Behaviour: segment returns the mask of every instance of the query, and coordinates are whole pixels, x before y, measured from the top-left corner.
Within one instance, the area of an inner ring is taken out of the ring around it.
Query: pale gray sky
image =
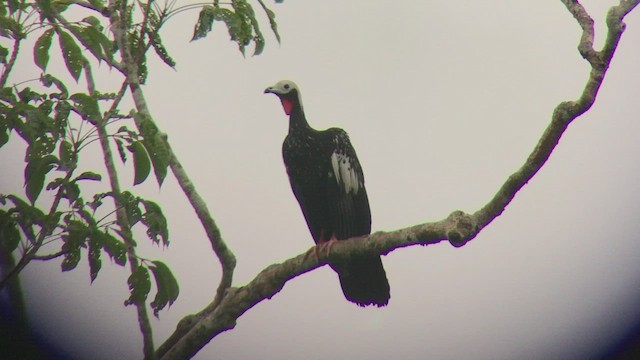
[[[306,251],[313,243],[289,185],[281,158],[281,145],[289,124],[276,97],[263,95],[264,88],[286,77],[301,86],[307,118],[317,128],[340,126],[349,132],[363,166],[372,209],[374,230],[391,230],[444,217],[456,209],[473,212],[489,200],[509,174],[518,168],[533,148],[558,102],[578,97],[590,71],[576,50],[581,29],[560,1],[395,1],[288,1],[274,7],[283,42],[279,47],[270,33],[264,55],[242,59],[221,24],[215,24],[213,36],[190,44],[196,11],[178,16],[164,30],[164,43],[178,64],[175,72],[153,58],[150,62],[151,75],[144,91],[152,111],[210,209],[238,262],[234,285],[246,284],[264,267]],[[586,358],[619,337],[640,320],[640,265],[640,164],[639,119],[640,8],[626,18],[627,27],[594,107],[570,126],[549,161],[500,216],[474,240],[459,250],[447,244],[400,249],[383,258],[391,288],[391,300],[387,308],[359,308],[343,299],[336,274],[324,267],[289,282],[277,296],[256,306],[239,319],[236,328],[215,338],[195,359],[445,359]],[[58,261],[31,264],[22,275],[30,318],[43,335],[78,358],[90,355],[94,359],[141,358],[142,344],[133,309],[121,305],[127,296],[126,271],[105,261],[98,279],[90,287],[86,259],[73,272],[60,274]],[[149,245],[140,232],[140,256],[166,261],[182,285],[179,300],[153,322],[157,345],[165,339],[184,315],[198,311],[211,301],[221,271],[200,226],[171,175],[159,192],[154,180],[132,190],[163,205],[171,231],[171,246],[164,250]],[[22,191],[23,154],[18,143],[0,151],[0,162],[13,179],[5,175],[0,192]],[[605,11],[614,1],[581,1],[596,20],[597,44],[603,39]],[[123,184],[133,183],[129,164],[122,169]],[[28,61],[13,82],[29,78]],[[82,160],[87,167],[100,164],[89,155]],[[117,85],[115,73],[98,81]]]

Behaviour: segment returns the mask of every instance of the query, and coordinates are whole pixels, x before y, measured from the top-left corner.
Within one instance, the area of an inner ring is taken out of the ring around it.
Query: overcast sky
[[[154,116],[211,211],[238,262],[233,285],[247,284],[262,268],[306,251],[313,243],[286,176],[280,148],[289,124],[277,98],[262,91],[284,77],[298,82],[309,122],[318,129],[339,126],[348,131],[364,169],[375,231],[396,229],[442,218],[457,209],[474,212],[491,198],[505,179],[522,164],[535,145],[558,102],[575,99],[581,92],[590,70],[576,50],[581,29],[560,1],[288,1],[274,6],[282,39],[280,46],[262,23],[268,42],[263,55],[243,59],[221,24],[215,23],[212,37],[189,43],[197,11],[177,15],[163,31],[164,42],[177,63],[175,72],[156,59],[150,59],[150,76],[144,92]],[[640,120],[640,8],[626,17],[627,28],[593,108],[570,126],[547,164],[517,195],[505,212],[464,247],[456,249],[448,244],[400,249],[382,258],[392,289],[388,308],[360,308],[344,300],[336,274],[327,266],[290,281],[279,294],[248,311],[232,330],[215,338],[195,359],[502,359],[531,358],[582,359],[597,355],[640,323],[640,201]],[[127,270],[111,264],[105,257],[102,271],[91,286],[86,259],[72,273],[59,272],[60,260],[30,264],[22,276],[30,318],[37,332],[78,359],[142,358],[142,341],[133,307],[125,307]],[[179,279],[181,293],[176,303],[153,322],[156,344],[160,345],[183,316],[200,310],[212,300],[221,271],[203,230],[171,175],[160,190],[153,179],[132,190],[160,203],[169,221],[171,246],[163,250],[149,244],[140,230],[139,255],[165,261]],[[16,141],[0,151],[0,164],[7,171],[0,186],[1,193],[22,191],[23,147]],[[603,40],[605,11],[614,1],[581,1],[596,20],[597,45]],[[34,77],[28,54],[11,81],[15,83]],[[99,83],[116,91],[120,77],[103,69]],[[96,150],[82,159],[83,165],[103,172]],[[132,185],[131,163],[121,168],[122,184]]]

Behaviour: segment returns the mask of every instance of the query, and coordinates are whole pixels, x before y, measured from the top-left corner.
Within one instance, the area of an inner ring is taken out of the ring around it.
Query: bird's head
[[[303,107],[300,98],[300,91],[297,85],[293,81],[287,80],[282,80],[274,85],[269,87],[264,90],[264,93],[272,93],[278,96],[280,99],[284,110],[287,115],[290,115],[293,108],[297,105]]]

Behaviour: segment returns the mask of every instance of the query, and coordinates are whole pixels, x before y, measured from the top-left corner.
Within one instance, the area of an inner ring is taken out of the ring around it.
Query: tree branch
[[[110,145],[106,125],[111,114],[124,95],[125,88],[122,86],[110,110],[106,113],[105,117],[98,122],[93,124],[97,130],[99,140],[103,153],[103,157],[110,183],[111,189],[114,195],[113,199],[116,210],[116,221],[118,225],[126,247],[127,257],[132,274],[138,268],[139,263],[135,253],[135,247],[129,219],[125,209],[120,200],[121,195],[121,191]],[[143,352],[146,360],[151,360],[155,359],[155,350],[153,342],[152,328],[150,323],[145,301],[136,301],[134,305],[137,311],[139,327],[143,336]],[[88,62],[83,63],[83,67],[90,95],[95,93],[95,85],[91,68]]]
[[[31,247],[27,247],[24,253],[18,262],[13,268],[13,269],[5,273],[4,272],[0,273],[3,277],[0,280],[0,291],[10,282],[13,277],[17,277],[18,275],[33,259],[44,243],[47,236],[51,235],[55,228],[55,224],[47,223],[41,225],[40,231],[36,239],[30,239]],[[50,217],[56,212],[62,199],[64,193],[62,188],[59,188],[55,196],[47,216]],[[70,168],[65,176],[64,181],[68,181],[72,176],[75,170]],[[24,234],[28,234],[25,229]]]
[[[455,247],[462,246],[472,239],[494,219],[502,213],[518,192],[542,167],[549,158],[569,124],[592,106],[624,29],[623,17],[639,4],[640,0],[621,0],[620,4],[611,8],[607,17],[608,35],[602,50],[598,52],[593,49],[593,21],[583,7],[575,0],[561,0],[584,30],[578,48],[580,53],[591,65],[592,69],[582,94],[577,100],[562,102],[554,110],[551,121],[538,143],[521,168],[509,176],[493,198],[483,207],[471,215],[456,210],[445,219],[437,222],[423,224],[390,232],[377,232],[366,237],[356,238],[338,242],[331,249],[331,254],[322,253],[322,248],[314,249],[278,264],[267,267],[245,286],[229,288],[217,307],[209,306],[199,313],[185,318],[180,322],[174,334],[157,350],[161,360],[190,358],[212,339],[219,334],[234,327],[238,318],[257,303],[270,298],[280,291],[287,281],[327,263],[362,254],[386,254],[401,247],[434,244],[446,239]],[[308,255],[317,251],[321,252],[317,257]]]
[[[205,202],[199,194],[169,143],[166,134],[158,131],[156,140],[163,144],[168,153],[169,165],[179,185],[195,211],[208,237],[214,252],[220,261],[222,269],[222,276],[213,302],[208,306],[215,307],[220,302],[226,290],[231,286],[236,260],[233,253],[222,238],[219,228],[210,213]],[[154,122],[139,81],[139,74],[136,61],[130,50],[130,46],[126,36],[126,30],[116,25],[118,21],[116,12],[112,12],[112,30],[121,53],[123,66],[137,111],[142,116],[134,118],[139,131],[142,127],[140,117],[152,123],[155,128],[159,128]]]
[[[6,288],[0,288],[0,295],[6,290],[9,312],[13,318],[14,331],[22,338],[27,338],[29,328],[26,308],[24,300],[24,295],[19,276],[12,276],[6,283]],[[12,252],[0,245],[0,274],[10,273],[12,270],[16,268],[16,263]]]
[[[221,300],[224,295],[225,290],[230,287],[232,283],[233,273],[237,260],[222,238],[220,231],[215,222],[210,214],[205,202],[197,192],[195,188],[171,147],[165,136],[165,143],[170,155],[170,166],[173,173],[190,203],[194,209],[204,228],[211,243],[212,248],[220,260],[222,268],[222,276],[213,302],[210,306],[215,307]]]
[[[221,280],[214,300],[210,306],[215,307],[221,301],[226,289],[231,286],[233,273],[236,262],[235,257],[222,238],[218,227],[210,214],[205,202],[200,196],[169,144],[166,135],[158,131],[156,139],[165,146],[169,156],[169,165],[180,186],[194,209],[204,228],[213,249],[220,261],[222,268]],[[121,14],[115,10],[116,2],[110,0],[112,31],[122,57],[122,67],[136,107],[140,117],[134,117],[138,129],[142,134],[142,127],[141,118],[152,123],[154,128],[158,128],[153,120],[140,84],[138,66],[135,58],[132,54],[130,44],[127,37],[127,28],[121,17],[126,13],[126,5],[121,5]],[[146,350],[144,356],[148,356]]]
[[[13,68],[17,59],[17,56],[19,52],[22,37],[15,37],[12,52],[10,58],[5,67],[5,68],[0,77],[0,88],[5,86],[8,79],[9,75]]]

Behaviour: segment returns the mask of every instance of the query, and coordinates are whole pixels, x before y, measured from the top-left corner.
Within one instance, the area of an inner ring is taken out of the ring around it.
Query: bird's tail
[[[346,299],[360,306],[374,305],[380,307],[387,305],[390,298],[390,288],[380,256],[361,256],[350,258],[348,262],[330,265],[338,273],[342,289]]]

